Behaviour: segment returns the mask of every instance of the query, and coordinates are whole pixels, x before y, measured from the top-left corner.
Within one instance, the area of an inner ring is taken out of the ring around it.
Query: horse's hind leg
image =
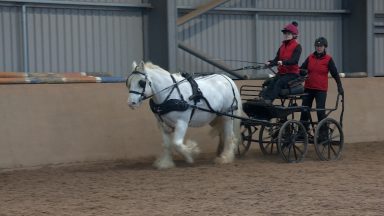
[[[193,163],[194,161],[194,156],[198,154],[200,152],[196,143],[192,141],[187,141],[186,144],[183,143],[186,132],[188,127],[188,123],[183,121],[178,121],[176,124],[175,130],[174,132],[173,143],[177,152],[179,152],[185,159],[187,163]]]
[[[223,150],[224,146],[224,139],[222,135],[224,133],[220,132],[222,131],[222,124],[223,118],[219,117],[216,117],[211,123],[210,121],[210,125],[212,128],[210,132],[210,135],[213,137],[219,136],[219,143],[216,152],[216,156],[220,156]]]
[[[220,155],[219,154],[215,161],[217,163],[229,163],[233,162],[234,158],[234,154],[235,146],[233,130],[233,124],[232,119],[227,117],[223,117],[221,126],[220,127],[220,142],[222,142],[218,145],[223,145],[222,151]]]
[[[161,156],[155,161],[154,166],[159,169],[165,169],[174,167],[175,165],[172,158],[172,151],[171,147],[172,141],[171,141],[173,133],[171,132],[166,131],[161,127],[163,142],[163,151]]]

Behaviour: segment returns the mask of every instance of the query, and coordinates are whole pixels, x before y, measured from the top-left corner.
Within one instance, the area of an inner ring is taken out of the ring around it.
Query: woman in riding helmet
[[[301,45],[297,42],[297,38],[299,33],[298,28],[298,23],[294,21],[294,22],[288,24],[281,30],[284,36],[284,40],[278,50],[275,59],[271,60],[266,63],[267,66],[278,66],[278,72],[274,79],[268,84],[266,89],[262,91],[261,96],[266,103],[272,103],[275,98],[280,94],[281,89],[287,86],[289,81],[296,79],[299,75],[299,68],[298,64],[302,50]]]
[[[301,69],[305,69],[308,70],[308,76],[305,82],[304,86],[306,95],[303,97],[302,106],[306,106],[311,108],[314,100],[316,100],[316,109],[325,109],[325,105],[326,101],[328,86],[328,73],[329,71],[336,82],[339,94],[344,94],[342,84],[334,62],[331,56],[325,52],[328,45],[326,38],[320,37],[315,40],[314,47],[315,45],[315,51],[307,57],[307,58],[301,66]],[[308,120],[310,115],[309,110],[301,113],[301,123],[302,121],[308,130],[309,125]],[[318,122],[319,122],[326,117],[325,110],[317,111]]]

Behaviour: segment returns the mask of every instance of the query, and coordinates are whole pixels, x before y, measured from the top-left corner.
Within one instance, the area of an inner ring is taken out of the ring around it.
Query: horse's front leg
[[[233,162],[234,158],[234,154],[236,145],[234,141],[233,124],[232,119],[228,117],[223,117],[222,122],[223,122],[222,127],[222,129],[220,135],[220,141],[222,142],[223,146],[221,154],[216,158],[215,162],[223,164],[224,163],[229,163]]]
[[[164,127],[160,125],[161,133],[162,131],[163,147],[163,151],[160,157],[154,162],[154,166],[159,169],[164,169],[171,168],[175,167],[175,165],[172,158],[172,148],[171,143],[172,145],[172,140],[173,132],[170,131],[165,129]]]
[[[176,151],[180,153],[185,159],[187,163],[193,163],[194,161],[194,156],[195,156],[199,153],[199,149],[196,143],[190,140],[187,140],[186,144],[184,144],[184,138],[188,128],[188,122],[183,121],[179,120],[176,124],[174,132],[173,141]]]

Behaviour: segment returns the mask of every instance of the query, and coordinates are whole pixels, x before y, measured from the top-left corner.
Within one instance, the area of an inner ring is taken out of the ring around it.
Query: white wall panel
[[[374,0],[374,7],[375,11],[384,11],[384,0]]]
[[[342,71],[342,19],[340,15],[316,16],[288,16],[266,15],[258,15],[258,18],[250,14],[246,15],[232,14],[208,14],[195,19],[179,27],[179,39],[214,58],[225,60],[233,60],[225,62],[232,68],[238,68],[250,64],[234,60],[254,62],[264,62],[274,58],[283,38],[281,30],[284,26],[294,20],[299,23],[299,27],[300,35],[298,39],[302,46],[303,50],[300,61],[301,64],[308,55],[314,51],[314,40],[321,36],[326,37],[329,42],[328,52],[333,58],[339,70]],[[180,49],[178,63],[179,68],[192,72],[216,72],[220,70],[209,65],[201,60],[181,50]],[[270,71],[258,71],[253,73],[265,74]]]
[[[378,34],[380,35],[375,35],[374,44],[375,42],[374,53],[374,70],[375,76],[384,76],[384,62],[383,58],[384,54],[384,34]]]
[[[193,47],[212,57],[228,61],[225,62],[235,68],[244,65],[244,63],[229,60],[235,60],[239,59],[244,61],[249,60],[254,60],[255,56],[254,25],[254,16],[250,15],[232,15],[206,14],[185,24],[181,27],[179,29],[178,35],[180,40]],[[178,67],[189,72],[213,72],[219,70],[211,66],[179,49],[178,62]]]
[[[297,21],[299,25],[299,35],[298,40],[302,47],[303,48],[300,63],[302,63],[308,55],[314,51],[314,40],[321,36],[327,38],[329,45],[327,51],[333,58],[339,69],[341,69],[342,64],[341,60],[342,50],[342,18],[339,16],[268,16],[259,16],[257,36],[257,61],[265,62],[267,60],[274,58],[283,38],[281,31],[282,28],[293,20]]]
[[[62,72],[75,71],[98,72],[109,72],[116,75],[120,75],[125,73],[130,70],[129,62],[143,58],[143,44],[142,21],[142,15],[140,10],[118,11],[88,10],[74,9],[29,8],[28,13],[29,59],[31,72]]]
[[[21,32],[21,25],[20,8],[16,7],[0,7],[0,71],[18,71],[22,70],[22,61],[23,63],[22,55]]]
[[[129,62],[143,59],[144,45],[143,36],[143,16],[141,8],[113,7],[105,8],[101,7],[91,8],[80,5],[76,8],[64,8],[59,6],[56,8],[55,4],[43,4],[49,1],[44,1],[42,5],[26,6],[27,44],[28,67],[30,72],[68,72],[79,71],[105,73],[116,75],[125,75],[130,69]],[[0,8],[0,71],[24,71],[22,19],[21,5],[4,4]],[[95,2],[139,4],[143,1],[103,0],[82,0],[75,3],[88,2]]]
[[[221,7],[237,7],[241,8],[254,7],[255,5],[255,0],[232,0],[220,6]],[[195,7],[193,8],[195,8],[203,4],[210,2],[212,0],[178,0],[177,2],[177,6]]]
[[[384,63],[383,59],[384,53],[384,0],[374,0],[374,9],[376,13],[375,15],[374,22],[374,37],[373,35],[374,41],[373,51],[374,53],[374,66],[373,73],[374,71],[374,76],[384,76]]]
[[[342,9],[342,0],[256,0],[256,8],[269,9],[290,9],[311,10],[333,10]]]
[[[342,0],[232,0],[219,7],[232,7],[247,8],[270,9],[297,9],[306,10],[304,9],[311,10],[333,10],[342,9]],[[184,6],[195,7],[208,2],[212,0],[181,0],[176,2],[178,6]],[[380,1],[376,0],[374,1]]]

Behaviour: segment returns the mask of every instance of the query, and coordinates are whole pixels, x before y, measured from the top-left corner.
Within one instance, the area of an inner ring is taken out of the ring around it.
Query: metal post
[[[22,31],[23,49],[23,61],[24,73],[29,73],[29,65],[28,46],[28,38],[27,19],[27,7],[24,3],[24,5],[22,5]]]
[[[256,61],[259,61],[258,56],[258,51],[257,53],[258,47],[258,31],[257,31],[259,28],[259,14],[257,13],[255,13],[254,18],[254,23],[255,21],[254,26],[255,24],[254,32],[255,36],[254,41],[255,39],[254,55],[255,55],[254,57]]]
[[[374,37],[375,37],[373,28],[374,20],[374,5],[372,1],[368,0],[366,1],[367,7],[367,14],[366,12],[367,20],[367,24],[366,22],[367,28],[367,70],[368,76],[374,76]]]
[[[177,70],[177,25],[176,27],[177,12],[176,1],[171,0],[167,0],[166,5],[167,3],[167,27],[168,31],[167,35],[168,53],[168,70],[172,72],[176,72]]]

